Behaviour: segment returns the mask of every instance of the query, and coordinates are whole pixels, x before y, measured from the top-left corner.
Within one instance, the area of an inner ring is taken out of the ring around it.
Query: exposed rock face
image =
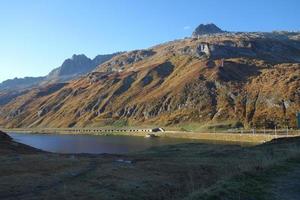
[[[210,24],[200,24],[194,31],[192,35],[192,37],[197,37],[202,35],[213,34],[219,33],[223,33],[226,32],[222,30],[214,24],[212,23]]]
[[[131,65],[138,62],[146,59],[154,55],[156,53],[152,50],[134,50],[136,51],[127,52],[120,55],[112,59],[108,62],[102,66],[101,65],[102,69],[101,71],[111,72],[118,71],[116,72],[120,72],[125,69],[123,68],[126,66]]]
[[[183,39],[163,44],[146,50],[140,50],[123,53],[104,63],[91,72],[65,85],[56,85],[43,88],[37,88],[15,98],[0,108],[0,125],[10,127],[80,127],[110,125],[117,121],[126,121],[128,125],[143,124],[170,125],[186,123],[221,123],[230,122],[247,126],[265,127],[284,126],[287,118],[290,126],[295,126],[295,112],[300,110],[300,41],[295,39],[295,34],[273,33],[227,33],[208,35],[204,37]]]

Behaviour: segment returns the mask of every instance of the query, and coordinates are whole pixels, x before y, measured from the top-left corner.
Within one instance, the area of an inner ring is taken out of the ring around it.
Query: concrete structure
[[[115,133],[121,133],[119,134],[125,133],[123,134],[129,133],[133,135],[146,134],[151,134],[155,132],[164,132],[166,131],[162,128],[135,128],[131,127],[117,128],[113,127],[109,128],[110,127],[97,128],[90,127],[88,128],[29,128],[21,129],[23,128],[11,129],[4,129],[8,132],[12,132],[10,131],[17,132],[40,133],[62,133],[71,134],[75,133],[84,134],[97,134],[101,135],[102,133],[106,134]]]
[[[152,132],[152,129],[112,129],[114,128],[110,129],[100,129],[96,128],[78,129],[74,128],[76,129],[64,129],[66,130],[61,129],[61,131],[67,132],[71,132],[86,133],[97,133],[114,132]]]

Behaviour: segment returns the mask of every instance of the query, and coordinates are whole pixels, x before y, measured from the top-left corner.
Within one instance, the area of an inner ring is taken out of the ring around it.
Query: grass
[[[179,125],[177,128],[182,131],[189,131],[206,132],[212,132],[225,131],[229,129],[235,128],[239,128],[243,126],[243,125],[241,122],[237,121],[226,121],[228,122],[216,123],[207,123],[203,124],[199,123],[187,123]]]
[[[114,127],[126,127],[128,124],[127,120],[123,119],[119,119],[119,120],[114,121],[112,125]]]
[[[300,160],[299,144],[294,143],[289,146],[285,146],[281,144],[277,146],[278,150],[273,147],[266,145],[255,147],[256,150],[261,151],[254,159],[250,159],[245,163],[241,162],[237,167],[239,172],[219,181],[211,187],[204,190],[199,190],[189,195],[185,200],[204,199],[202,200],[219,199],[267,199],[282,199],[282,193],[280,198],[278,196],[278,186],[287,175],[288,174],[293,174],[290,176],[294,176],[296,170],[296,174],[299,178]],[[300,191],[296,192],[290,190],[289,186],[283,191],[286,200],[289,195],[300,195]],[[293,185],[292,179],[289,184]]]
[[[222,181],[218,184],[208,190],[204,191],[197,191],[189,195],[185,200],[203,199],[207,200],[214,199],[257,199],[255,200],[264,199],[276,199],[277,191],[272,188],[274,183],[274,177],[278,176],[279,177],[285,176],[287,172],[291,170],[295,164],[300,165],[300,158],[299,158],[291,160],[285,162],[278,165],[268,167],[254,171],[246,172],[240,175],[238,175],[226,181]]]
[[[60,199],[106,199],[110,200],[127,199],[137,200],[144,199],[154,200],[167,199],[183,199],[187,200],[198,199],[275,199],[277,194],[273,183],[280,183],[281,177],[285,177],[287,172],[291,173],[300,169],[300,138],[288,138],[274,141],[259,146],[245,147],[230,145],[195,143],[156,147],[140,152],[135,152],[125,155],[64,155],[44,153],[29,153],[2,151],[6,154],[0,154],[0,199]],[[116,162],[117,159],[131,160],[132,164]]]

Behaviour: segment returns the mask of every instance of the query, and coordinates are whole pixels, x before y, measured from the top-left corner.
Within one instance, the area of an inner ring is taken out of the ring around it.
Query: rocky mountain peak
[[[221,33],[225,32],[214,24],[212,23],[208,24],[200,24],[194,31],[192,35],[194,37],[201,36],[199,35],[212,34]]]
[[[85,59],[89,59],[90,60],[86,55],[82,54],[73,54],[72,58],[70,59],[72,60],[76,60]]]
[[[2,82],[0,82],[0,104],[7,101],[7,97],[5,100],[1,100],[1,91],[8,90],[12,91],[13,89],[17,93],[12,93],[8,99],[12,99],[19,93],[18,90],[26,89],[45,84],[53,83],[66,82],[88,73],[95,69],[96,67],[109,60],[120,53],[119,52],[111,54],[98,55],[93,59],[88,58],[85,54],[76,54],[72,55],[72,57],[67,59],[63,61],[62,65],[52,70],[47,76],[37,77],[30,77],[10,79]]]

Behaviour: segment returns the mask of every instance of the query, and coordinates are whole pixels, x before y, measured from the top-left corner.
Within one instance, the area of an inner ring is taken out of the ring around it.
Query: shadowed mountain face
[[[62,65],[58,68],[53,70],[49,74],[44,80],[52,82],[50,81],[58,80],[62,82],[66,80],[69,80],[75,77],[77,77],[93,70],[97,64],[94,64],[93,60],[92,60],[84,55],[73,55],[72,58],[65,60]]]
[[[295,126],[295,112],[300,109],[300,63],[300,48],[299,33],[283,33],[235,33],[213,34],[202,37],[184,39],[166,43],[144,50],[138,50],[120,54],[107,61],[88,74],[63,85],[54,85],[33,89],[3,105],[0,109],[0,125],[10,127],[78,127],[112,125],[123,122],[134,125],[148,124],[165,125],[172,125],[192,123],[241,123],[247,126],[260,126],[273,127],[277,125],[283,127],[287,120],[290,126]]]
[[[194,37],[200,36],[202,35],[211,34],[222,33],[226,32],[222,30],[214,24],[212,23],[210,24],[200,24],[195,30],[192,35]]]
[[[57,68],[50,72],[47,76],[43,77],[32,77],[18,78],[7,80],[1,83],[0,84],[0,91],[9,90],[15,90],[13,91],[19,90],[28,89],[32,87],[38,86],[42,84],[45,84],[68,81],[79,77],[80,76],[92,71],[94,69],[99,65],[107,61],[117,54],[97,55],[93,60],[89,58],[84,55],[73,55],[72,58],[65,60],[61,66]]]
[[[114,56],[118,54],[117,52],[116,54],[100,55],[96,56],[93,60],[89,58],[82,54],[80,55],[73,55],[72,58],[65,60],[61,66],[59,68],[55,69],[48,74],[45,78],[44,82],[63,82],[71,80],[94,70],[97,66],[109,60]]]

